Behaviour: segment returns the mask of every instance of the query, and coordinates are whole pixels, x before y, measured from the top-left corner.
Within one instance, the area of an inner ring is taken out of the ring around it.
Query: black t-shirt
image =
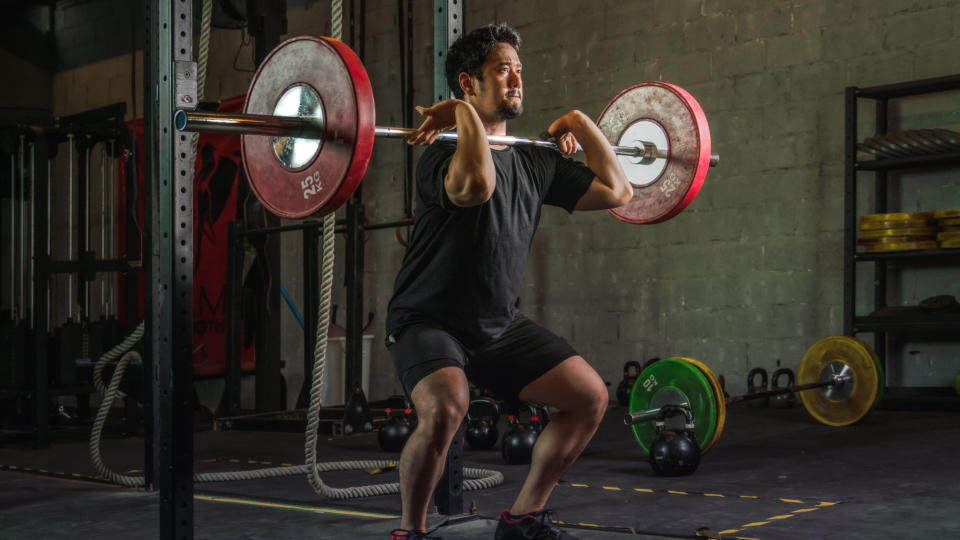
[[[457,207],[449,200],[444,187],[444,179],[456,147],[454,142],[437,141],[425,150],[419,161],[416,174],[416,219],[408,249],[395,282],[394,295],[389,304],[386,326],[388,336],[404,326],[424,322],[439,324],[468,347],[477,347],[498,336],[516,315],[516,304],[531,243],[540,218],[542,203],[558,206],[571,212],[596,175],[584,164],[565,157],[554,149],[526,146],[510,146],[503,150],[491,150],[496,173],[496,187],[489,201],[470,208]]]

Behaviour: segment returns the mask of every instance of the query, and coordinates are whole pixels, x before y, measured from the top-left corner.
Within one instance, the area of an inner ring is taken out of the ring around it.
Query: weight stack
[[[859,236],[857,243],[864,251],[869,253],[937,249],[937,223],[933,212],[912,212],[904,213],[870,214],[861,216],[859,222]]]
[[[938,246],[941,248],[960,248],[960,209],[937,210],[932,215],[937,221],[939,229],[937,236]]]

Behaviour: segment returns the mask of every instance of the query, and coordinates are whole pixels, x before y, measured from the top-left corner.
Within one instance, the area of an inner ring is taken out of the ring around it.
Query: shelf
[[[854,318],[854,331],[860,333],[864,332],[919,333],[931,334],[950,333],[956,338],[960,338],[960,311],[949,311],[932,313],[924,311],[916,306],[892,306],[879,309],[867,316]]]
[[[960,164],[960,152],[952,152],[950,153],[915,156],[896,158],[865,160],[858,160],[853,163],[857,170],[868,171],[888,170],[929,167],[943,165],[955,164]]]
[[[933,78],[869,87],[856,88],[856,96],[861,98],[884,99],[912,96],[927,93],[937,92],[960,89],[960,74]]]
[[[940,260],[945,262],[953,260],[960,260],[960,248],[943,248],[945,249],[909,251],[872,253],[860,252],[855,253],[854,258],[855,261],[901,260],[913,261],[924,260]]]

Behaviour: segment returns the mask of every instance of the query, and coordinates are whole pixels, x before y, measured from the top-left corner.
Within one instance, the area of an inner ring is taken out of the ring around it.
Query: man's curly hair
[[[483,80],[482,67],[491,51],[499,43],[507,43],[519,52],[521,41],[519,34],[512,27],[502,24],[484,26],[458,38],[449,49],[445,64],[446,78],[449,87],[457,99],[464,99],[464,93],[460,86],[458,79],[460,73],[465,72],[469,75],[481,81]]]

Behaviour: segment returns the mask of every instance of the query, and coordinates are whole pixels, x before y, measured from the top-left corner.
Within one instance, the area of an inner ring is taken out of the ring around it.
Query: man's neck
[[[489,135],[501,136],[506,135],[506,120],[500,120],[492,122],[482,121],[484,126],[485,132]]]

